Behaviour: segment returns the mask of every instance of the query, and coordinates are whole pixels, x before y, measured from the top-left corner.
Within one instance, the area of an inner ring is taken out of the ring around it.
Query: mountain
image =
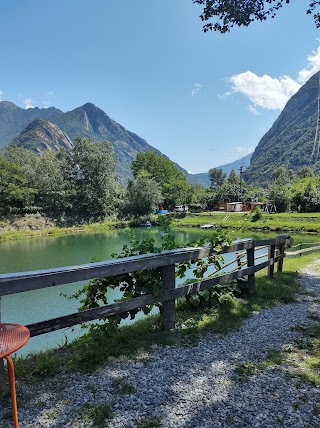
[[[8,101],[0,101],[0,149],[7,145],[16,137],[35,119],[45,119],[51,121],[55,121],[53,120],[64,113],[60,110],[53,107],[43,109],[35,108],[23,109]]]
[[[135,158],[138,152],[144,152],[148,150],[152,150],[163,156],[161,152],[150,145],[142,138],[132,132],[127,130],[121,125],[112,119],[103,111],[92,103],[88,103],[73,110],[64,113],[60,110],[53,107],[41,109],[37,108],[23,109],[8,101],[1,101],[0,106],[0,148],[4,147],[10,143],[36,151],[47,150],[57,150],[62,147],[69,151],[75,137],[79,136],[99,141],[107,140],[112,143],[118,159],[117,171],[122,182],[126,181],[131,175],[130,164]],[[187,176],[189,175],[184,169],[177,165]]]
[[[150,145],[145,140],[134,133],[125,129],[124,127],[112,119],[102,110],[91,103],[86,104],[71,111],[65,113],[61,116],[56,118],[54,122],[62,130],[73,140],[77,136],[93,139],[95,141],[101,141],[106,140],[112,143],[119,162],[118,167],[118,173],[123,177],[127,178],[131,176],[131,171],[130,167],[132,160],[135,159],[138,152],[144,152],[148,150],[155,151],[162,156],[162,153]]]
[[[242,158],[233,162],[223,165],[216,167],[222,169],[228,176],[230,172],[233,168],[237,173],[242,165],[242,167],[247,167],[250,165],[250,161],[252,154],[253,153],[250,153]],[[192,183],[195,184],[197,183],[201,184],[205,187],[209,187],[210,185],[210,181],[209,177],[208,172],[207,173],[189,174],[189,178]]]
[[[73,148],[73,144],[69,136],[65,133],[56,125],[47,120],[41,119],[35,119],[24,129],[20,135],[12,140],[11,144],[28,149],[33,151],[40,152],[44,150],[52,150],[57,151],[62,148],[69,152]]]
[[[288,102],[271,128],[262,138],[252,155],[250,165],[244,174],[244,179],[251,184],[257,184],[265,186],[271,181],[272,171],[279,166],[284,166],[289,169],[295,169],[301,166],[308,165],[312,165],[318,160],[312,155],[317,123],[319,121],[318,112],[319,72],[310,78]]]

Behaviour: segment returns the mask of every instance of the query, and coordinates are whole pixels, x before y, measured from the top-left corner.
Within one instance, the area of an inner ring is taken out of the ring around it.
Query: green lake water
[[[88,263],[94,260],[109,260],[112,253],[119,253],[124,244],[129,244],[132,233],[140,239],[152,237],[159,243],[161,239],[161,231],[155,228],[146,229],[138,228],[132,231],[126,230],[114,230],[101,233],[82,234],[56,237],[43,237],[39,239],[30,239],[4,242],[0,244],[0,273],[18,272]],[[76,312],[79,305],[78,301],[74,299],[67,299],[63,294],[71,295],[80,287],[82,283],[75,283],[1,297],[0,306],[1,322],[9,322],[27,324],[69,314]],[[23,354],[33,351],[45,350],[60,345],[77,337],[81,332],[80,326],[75,327],[32,338],[23,349]],[[194,228],[175,231],[177,243],[186,244],[191,241],[208,235],[212,232]],[[276,234],[257,233],[248,231],[244,233],[233,232],[232,239],[251,238],[257,239],[274,237]],[[314,242],[319,240],[319,236],[305,235],[294,236],[296,242]],[[117,294],[110,297],[118,298]]]

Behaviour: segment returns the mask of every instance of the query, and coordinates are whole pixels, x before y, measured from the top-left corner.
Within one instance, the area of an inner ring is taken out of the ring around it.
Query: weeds
[[[88,423],[92,422],[94,428],[103,428],[105,425],[105,419],[112,419],[112,409],[109,404],[103,405],[99,405],[87,403],[82,406],[80,410],[80,418],[84,423]]]
[[[161,426],[161,422],[162,418],[158,416],[155,416],[151,417],[142,419],[139,421],[138,422],[136,426],[138,428],[160,428]]]
[[[135,392],[135,388],[131,385],[124,379],[114,379],[112,383],[113,392],[120,395],[131,394]]]

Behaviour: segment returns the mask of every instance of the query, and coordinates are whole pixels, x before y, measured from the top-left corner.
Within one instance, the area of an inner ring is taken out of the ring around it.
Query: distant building
[[[188,205],[178,205],[174,207],[174,211],[179,212],[187,212],[189,209]]]
[[[228,202],[230,203],[226,203],[226,211],[229,212],[239,212],[243,211],[243,206],[242,202]]]

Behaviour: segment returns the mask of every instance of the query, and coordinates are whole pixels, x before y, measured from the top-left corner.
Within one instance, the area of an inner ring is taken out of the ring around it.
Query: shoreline
[[[192,214],[184,216],[174,215],[170,215],[173,221],[173,229],[190,228],[200,228],[204,225],[209,223],[214,225],[212,231],[220,228],[225,229],[245,230],[259,232],[293,232],[299,234],[310,234],[314,235],[320,233],[320,213],[290,213],[272,214],[272,216],[264,216],[256,222],[251,221],[243,215],[240,217],[241,213],[210,213]],[[136,227],[146,219],[142,219],[128,220],[124,221],[120,220],[107,220],[104,222],[79,225],[67,227],[42,227],[37,225],[33,228],[20,230],[18,228],[14,230],[0,231],[0,243],[13,240],[28,239],[38,239],[44,237],[88,233],[97,233],[115,229],[122,229]],[[157,217],[154,215],[149,216],[153,224],[157,224]]]

